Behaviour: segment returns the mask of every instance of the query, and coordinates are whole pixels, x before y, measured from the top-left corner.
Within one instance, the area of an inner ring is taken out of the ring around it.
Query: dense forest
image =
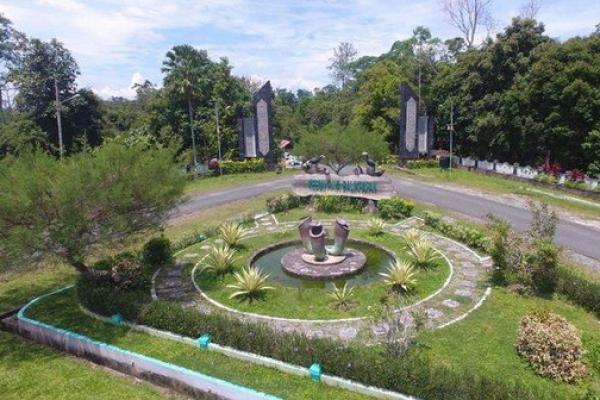
[[[494,37],[476,46],[462,38],[443,40],[433,36],[427,27],[415,27],[412,37],[392,43],[390,50],[378,56],[359,56],[351,43],[341,43],[334,49],[330,67],[332,83],[321,88],[292,91],[283,87],[275,89],[275,135],[299,144],[302,138],[329,131],[334,127],[359,129],[368,137],[386,142],[390,152],[395,153],[399,126],[399,84],[405,81],[422,95],[422,112],[434,116],[437,122],[436,147],[447,148],[447,130],[452,102],[454,113],[456,150],[461,155],[534,165],[557,163],[566,169],[579,168],[591,175],[600,175],[600,25],[587,36],[560,41],[547,36],[543,24],[531,18],[517,17]],[[61,99],[64,146],[66,155],[118,136],[127,141],[155,143],[177,143],[182,161],[192,163],[192,147],[196,150],[198,161],[204,161],[217,155],[217,113],[219,117],[224,159],[238,157],[237,118],[249,109],[252,93],[263,83],[232,74],[232,66],[227,59],[212,60],[206,51],[187,45],[174,46],[165,56],[162,65],[163,81],[136,85],[136,99],[114,98],[103,101],[88,88],[78,88],[79,67],[69,50],[56,40],[46,42],[28,37],[14,28],[9,20],[0,16],[0,155],[17,154],[31,147],[40,147],[55,155],[59,154],[55,96]]]

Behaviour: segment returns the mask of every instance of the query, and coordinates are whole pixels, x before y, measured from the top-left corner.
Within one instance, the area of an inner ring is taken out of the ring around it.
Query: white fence
[[[540,173],[537,168],[529,166],[519,166],[519,164],[510,164],[506,162],[500,163],[496,161],[479,160],[469,157],[460,158],[460,166],[486,171],[489,171],[504,175],[512,175],[527,179],[535,179]],[[598,179],[592,179],[588,177],[585,177],[585,185],[588,190],[595,190],[599,184]],[[563,174],[558,177],[557,184],[563,185],[567,179],[566,175]]]

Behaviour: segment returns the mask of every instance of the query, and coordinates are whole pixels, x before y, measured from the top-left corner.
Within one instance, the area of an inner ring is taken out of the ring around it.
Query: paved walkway
[[[385,335],[389,329],[389,324],[375,321],[370,318],[355,318],[336,320],[307,320],[278,318],[241,312],[207,299],[203,293],[198,293],[194,296],[190,296],[192,281],[191,274],[184,276],[184,266],[191,261],[196,262],[204,254],[188,253],[184,251],[171,269],[159,272],[155,289],[159,299],[179,300],[203,313],[218,311],[240,320],[257,323],[265,323],[278,330],[287,332],[296,331],[312,337],[327,337],[346,341],[356,339],[372,342]],[[487,288],[487,271],[491,265],[489,258],[482,258],[461,244],[436,234],[424,233],[432,240],[434,247],[440,251],[452,265],[452,272],[445,285],[428,297],[397,312],[397,318],[407,324],[413,324],[413,311],[417,311],[426,318],[425,325],[430,329],[442,328],[463,318],[466,314],[479,305],[486,296]],[[274,217],[261,216],[255,227],[250,230],[253,236],[278,231],[296,229],[298,221],[279,223]],[[388,227],[388,233],[400,236],[408,229],[421,225],[421,221],[415,218],[411,218],[399,224]],[[350,221],[353,228],[365,228],[365,221]],[[331,225],[334,221],[323,221],[324,226]],[[207,241],[202,247],[206,249],[211,243]]]

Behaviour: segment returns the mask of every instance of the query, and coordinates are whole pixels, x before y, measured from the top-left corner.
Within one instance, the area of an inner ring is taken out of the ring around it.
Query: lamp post
[[[216,125],[217,132],[218,150],[219,175],[223,174],[222,173],[221,162],[222,155],[221,148],[220,131],[219,116],[219,112],[218,101],[215,101],[215,105]],[[223,110],[228,110],[232,106],[228,106]]]
[[[62,126],[61,111],[63,103],[73,100],[75,98],[81,96],[78,93],[62,101],[60,100],[59,95],[58,86],[56,78],[54,78],[55,100],[56,115],[58,132],[59,148],[60,159],[62,160],[64,150],[63,143]]]

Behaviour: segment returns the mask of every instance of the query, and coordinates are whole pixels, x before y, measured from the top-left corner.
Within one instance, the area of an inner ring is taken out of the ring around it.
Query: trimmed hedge
[[[439,161],[434,159],[418,159],[414,160],[410,160],[406,162],[406,168],[409,169],[433,168],[435,168],[439,167]]]
[[[82,277],[77,281],[76,288],[78,298],[83,306],[102,315],[109,316],[120,312],[126,320],[136,321],[143,308],[151,299],[150,292],[148,287],[127,291],[117,289],[109,283],[103,285],[91,282]]]
[[[399,197],[393,197],[389,199],[383,199],[378,202],[379,213],[382,218],[387,219],[401,219],[409,217],[411,215],[414,208],[414,203],[411,201],[403,199]]]
[[[278,213],[290,210],[307,204],[310,200],[310,196],[298,196],[291,193],[286,193],[279,196],[271,197],[266,200],[266,205],[269,212],[274,213]]]
[[[556,292],[562,294],[569,300],[579,305],[588,311],[593,313],[600,319],[600,282],[590,280],[576,272],[571,270],[564,266],[560,266],[557,270],[557,275]]]
[[[493,245],[492,240],[482,232],[477,230],[460,224],[447,222],[442,219],[441,215],[430,212],[424,212],[424,218],[425,224],[445,235],[451,238],[489,254],[491,252]]]
[[[257,159],[252,159],[240,161],[223,161],[220,163],[222,174],[234,174],[256,172],[262,172],[266,171],[267,167],[264,159],[260,158],[255,158]]]
[[[365,199],[342,196],[313,196],[312,200],[315,210],[330,213],[336,213],[344,211],[361,211],[365,204]]]

